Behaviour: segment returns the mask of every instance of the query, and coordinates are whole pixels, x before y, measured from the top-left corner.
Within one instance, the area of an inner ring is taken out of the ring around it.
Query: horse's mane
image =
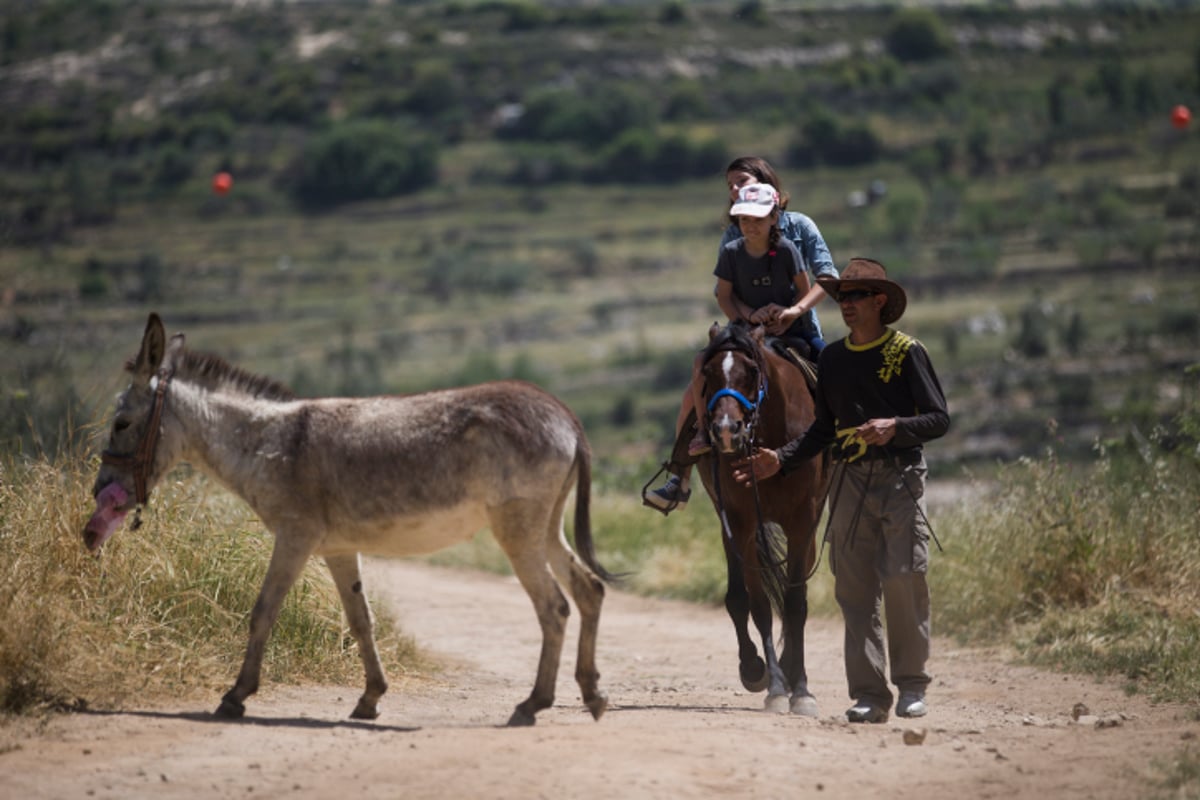
[[[743,352],[757,362],[761,359],[757,342],[751,337],[749,328],[744,322],[734,321],[729,323],[713,337],[703,352],[702,358],[706,362],[717,353],[732,350]]]
[[[184,350],[182,364],[178,370],[179,377],[185,377],[211,390],[221,389],[237,391],[255,398],[285,401],[295,399],[295,393],[284,384],[268,377],[254,374],[233,365],[216,355],[195,352]]]

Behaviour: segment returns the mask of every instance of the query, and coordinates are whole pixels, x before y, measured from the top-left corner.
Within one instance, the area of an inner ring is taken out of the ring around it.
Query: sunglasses
[[[852,290],[839,293],[837,297],[837,302],[857,302],[861,300],[878,294],[879,292],[863,289]]]

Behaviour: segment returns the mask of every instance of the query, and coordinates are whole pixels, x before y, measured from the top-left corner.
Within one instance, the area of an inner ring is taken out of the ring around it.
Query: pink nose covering
[[[124,520],[128,512],[120,509],[129,497],[127,493],[118,483],[114,482],[106,486],[96,497],[96,509],[85,528],[85,539],[89,550],[97,550],[109,539]]]

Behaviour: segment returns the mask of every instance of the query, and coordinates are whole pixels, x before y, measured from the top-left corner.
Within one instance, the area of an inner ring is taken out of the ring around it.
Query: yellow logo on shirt
[[[878,377],[885,383],[890,382],[891,378],[897,376],[901,373],[901,365],[905,357],[915,340],[906,334],[896,331],[884,345],[882,351],[883,365],[877,372]]]

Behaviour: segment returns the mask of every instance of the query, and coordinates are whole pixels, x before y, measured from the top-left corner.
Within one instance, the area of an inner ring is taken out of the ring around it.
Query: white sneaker
[[[911,718],[925,716],[928,711],[927,706],[922,695],[917,692],[910,692],[906,691],[901,693],[896,706],[896,715],[900,717]]]
[[[848,721],[854,723],[883,723],[888,721],[888,711],[865,700],[856,702],[854,706],[847,710],[846,715]]]

